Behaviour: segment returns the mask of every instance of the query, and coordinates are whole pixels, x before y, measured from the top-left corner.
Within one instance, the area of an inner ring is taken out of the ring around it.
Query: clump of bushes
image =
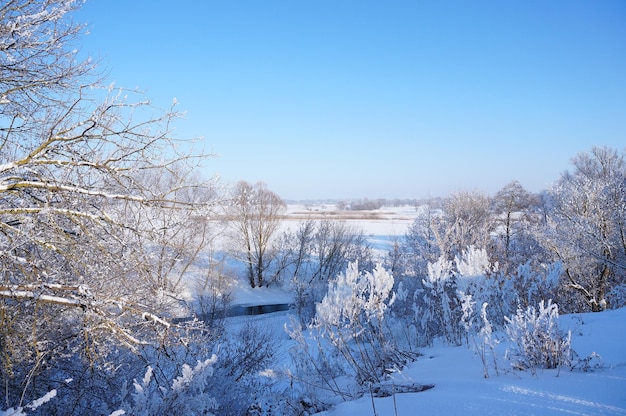
[[[533,306],[528,306],[526,310],[519,309],[516,315],[509,317],[505,317],[506,322],[505,329],[512,344],[506,355],[515,369],[528,370],[535,374],[537,369],[555,369],[571,365],[573,354],[571,346],[571,331],[565,332],[560,329],[558,325],[559,310],[558,305],[549,300],[548,302],[540,301],[538,310]]]

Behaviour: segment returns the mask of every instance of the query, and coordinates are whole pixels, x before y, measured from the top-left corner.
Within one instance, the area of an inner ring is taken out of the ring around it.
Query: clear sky
[[[164,0],[89,0],[74,19],[87,22],[90,34],[82,40],[81,51],[103,59],[110,80],[120,86],[143,89],[154,102],[166,107],[175,97],[187,116],[177,124],[177,136],[202,137],[205,149],[221,155],[206,162],[206,176],[219,175],[227,184],[242,179],[252,182],[261,180],[284,199],[353,198],[417,198],[446,195],[459,190],[478,190],[492,194],[515,178],[530,192],[545,189],[570,167],[570,158],[595,145],[626,149],[626,0],[423,1],[261,0],[256,1]]]

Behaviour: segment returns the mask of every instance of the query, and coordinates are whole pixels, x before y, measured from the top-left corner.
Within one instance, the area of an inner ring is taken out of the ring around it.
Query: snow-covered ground
[[[591,363],[597,367],[585,372],[581,369],[539,370],[535,376],[529,371],[512,371],[509,362],[503,358],[506,342],[500,343],[497,361],[499,374],[490,365],[488,378],[484,378],[482,361],[470,346],[438,345],[421,349],[421,357],[393,377],[398,384],[410,382],[436,385],[433,389],[417,393],[397,393],[395,397],[377,398],[366,396],[354,401],[340,403],[323,414],[327,416],[376,415],[394,415],[405,416],[418,414],[479,416],[492,415],[626,415],[626,308],[606,312],[569,315],[560,316],[561,329],[572,331],[572,347],[580,358],[589,357],[594,352],[601,357]],[[290,367],[288,350],[291,343],[283,329],[284,324],[289,324],[289,311],[249,318],[241,317],[232,319],[235,326],[247,319],[254,319],[273,332],[275,337],[281,340],[282,362],[276,362],[278,370]],[[267,293],[267,303],[278,303],[285,299],[281,295],[266,289],[257,289],[250,291],[255,295],[244,303],[254,303]]]
[[[436,384],[433,389],[418,393],[395,394],[395,406],[393,397],[374,399],[374,407],[369,396],[350,402],[342,403],[324,414],[331,416],[356,415],[398,415],[402,416],[419,414],[442,415],[626,415],[626,308],[613,311],[561,316],[560,321],[562,329],[572,329],[573,347],[580,357],[587,357],[594,352],[600,355],[602,367],[588,372],[567,369],[538,371],[535,377],[529,372],[510,371],[507,360],[500,359],[500,375],[491,374],[490,378],[484,378],[481,359],[468,347],[435,346],[421,351],[424,355],[397,376],[400,383],[403,376],[417,382]]]
[[[601,357],[591,363],[597,367],[585,372],[581,369],[539,370],[535,376],[529,371],[514,371],[503,357],[507,344],[503,341],[499,346],[497,362],[499,370],[498,376],[492,364],[489,369],[489,377],[484,379],[482,362],[472,348],[466,345],[462,346],[437,345],[419,350],[422,356],[400,372],[393,375],[397,385],[413,382],[424,384],[434,384],[434,388],[418,393],[397,393],[394,397],[372,398],[368,395],[353,401],[342,402],[320,415],[331,416],[358,416],[457,415],[472,416],[503,415],[626,415],[626,308],[598,313],[566,315],[560,317],[560,328],[572,331],[572,348],[582,359],[596,353]],[[276,369],[283,369],[290,366],[288,349],[292,345],[282,327],[289,322],[289,311],[255,317],[232,317],[235,327],[249,319],[254,319],[267,330],[271,330],[281,343],[281,362],[276,363]],[[258,290],[256,295],[261,295],[262,290]],[[273,295],[268,291],[271,300]]]
[[[272,305],[279,304],[285,304],[293,303],[294,299],[294,294],[279,287],[271,287],[251,288],[247,282],[243,281],[239,281],[235,283],[235,287],[231,287],[233,298],[232,304],[242,306]]]
[[[315,218],[341,219],[361,230],[368,236],[403,236],[418,214],[418,210],[415,206],[382,207],[379,209],[367,211],[338,211],[334,205],[325,204],[313,205],[288,204],[286,214],[286,220],[283,225],[284,228],[292,227],[300,221],[308,216]]]
[[[335,205],[331,204],[308,205],[300,204],[288,204],[286,214],[286,219],[282,225],[281,230],[296,229],[299,222],[308,216],[317,219],[323,218],[334,219],[340,219],[359,231],[363,231],[367,240],[375,254],[386,255],[396,241],[400,241],[414,221],[418,214],[418,209],[413,206],[383,207],[379,209],[366,211],[338,211]]]

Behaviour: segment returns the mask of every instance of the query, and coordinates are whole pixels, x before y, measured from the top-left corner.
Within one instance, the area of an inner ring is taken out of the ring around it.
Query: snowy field
[[[289,204],[287,208],[286,219],[283,223],[282,230],[289,229],[293,230],[297,228],[298,224],[307,217],[317,219],[339,219],[354,227],[358,231],[362,230],[374,251],[384,256],[393,246],[394,241],[402,238],[416,218],[418,211],[414,206],[384,207],[369,211],[338,211],[335,205],[331,204],[308,205],[296,204]]]
[[[419,350],[423,356],[394,376],[398,384],[410,381],[423,384],[434,384],[435,388],[419,393],[397,393],[395,397],[375,398],[368,396],[352,401],[339,403],[322,414],[330,416],[367,415],[379,416],[440,415],[626,415],[626,308],[607,312],[560,316],[561,329],[572,331],[572,348],[582,359],[596,353],[601,357],[592,361],[590,371],[564,369],[559,370],[539,370],[535,376],[528,372],[513,371],[503,356],[507,346],[504,341],[499,344],[498,375],[492,365],[488,379],[483,376],[483,365],[478,355],[467,345],[459,347],[440,345]],[[415,208],[384,208],[384,215],[352,221],[364,230],[370,241],[381,243],[381,248],[394,237],[401,237],[414,219]],[[273,329],[277,338],[283,340],[281,362],[277,363],[277,373],[290,365],[288,350],[291,342],[281,328],[289,321],[289,312],[280,312],[253,318]],[[246,289],[244,284],[236,295],[236,303],[244,304],[281,303],[290,300],[290,294],[276,289]],[[301,207],[290,206],[290,212],[301,212]],[[245,318],[232,318],[235,326]]]
[[[345,220],[349,224],[353,225],[364,231],[366,235],[379,236],[383,235],[388,236],[401,236],[405,234],[408,228],[414,221],[418,213],[417,209],[413,206],[383,207],[379,209],[368,211],[338,211],[335,205],[329,204],[312,205],[292,204],[288,204],[286,213],[287,221],[285,221],[284,227],[292,227],[300,221],[308,217],[317,219],[322,218],[333,218]]]

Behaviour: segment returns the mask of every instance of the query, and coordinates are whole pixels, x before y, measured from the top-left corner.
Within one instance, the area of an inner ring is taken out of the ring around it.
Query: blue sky
[[[205,176],[219,175],[224,182],[262,180],[284,199],[353,198],[417,198],[446,195],[458,190],[478,190],[492,194],[514,179],[533,192],[545,189],[570,167],[570,158],[596,145],[626,148],[626,1],[562,1],[233,1],[89,0],[74,19],[87,22],[90,34],[81,41],[81,51],[102,59],[109,78],[119,86],[142,89],[157,105],[168,106],[174,97],[187,116],[176,124],[179,137],[202,137],[205,149],[221,155],[205,162]]]

